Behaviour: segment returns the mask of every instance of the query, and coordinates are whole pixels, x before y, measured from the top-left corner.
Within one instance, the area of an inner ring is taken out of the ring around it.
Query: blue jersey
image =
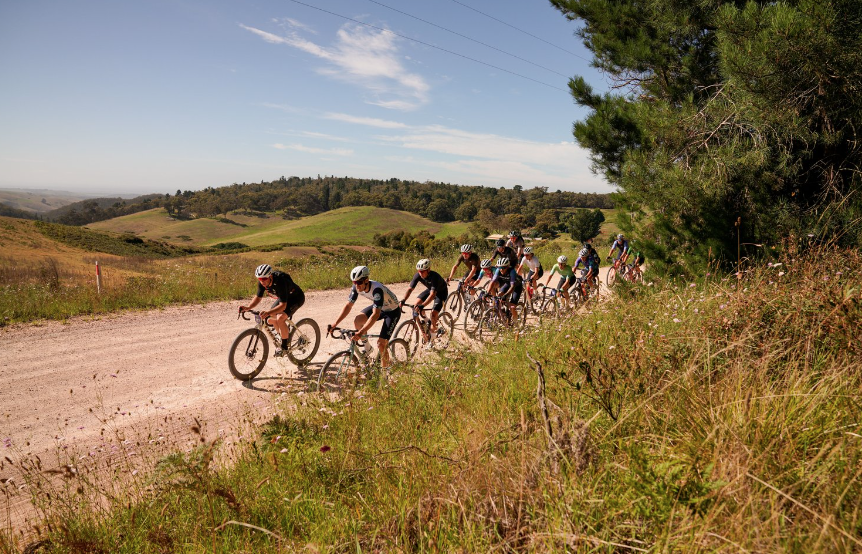
[[[620,255],[626,253],[629,249],[629,243],[627,239],[624,239],[621,241],[618,239],[613,242],[611,249],[611,253],[612,252],[619,247]]]

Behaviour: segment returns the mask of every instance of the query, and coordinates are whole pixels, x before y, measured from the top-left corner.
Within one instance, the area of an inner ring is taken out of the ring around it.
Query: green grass
[[[88,225],[93,229],[133,234],[153,239],[169,236],[175,242],[181,242],[180,236],[190,237],[189,244],[205,246],[225,242],[239,242],[253,247],[275,244],[331,244],[360,245],[371,244],[374,234],[399,229],[414,231],[425,229],[432,233],[440,233],[445,236],[463,234],[468,224],[460,222],[441,224],[411,213],[389,209],[363,206],[343,208],[295,220],[284,220],[279,216],[270,214],[265,217],[259,217],[229,214],[228,219],[245,226],[222,222],[213,218],[205,218],[182,221],[170,218],[162,208],[150,210]]]
[[[856,337],[862,317],[862,258],[857,251],[790,254],[782,266],[754,268],[739,284],[729,278],[618,289],[615,299],[578,318],[480,350],[451,351],[443,359],[416,366],[383,389],[368,388],[335,402],[306,393],[291,403],[249,443],[229,451],[217,441],[163,459],[158,472],[132,486],[105,510],[82,477],[54,491],[42,537],[57,552],[101,551],[108,552],[210,551],[221,552],[352,551],[729,552],[857,552],[862,546],[860,404],[862,346]],[[218,451],[234,460],[226,468],[211,463]],[[23,547],[13,536],[3,536],[8,549]],[[537,387],[537,367],[530,358],[541,364],[544,386]]]

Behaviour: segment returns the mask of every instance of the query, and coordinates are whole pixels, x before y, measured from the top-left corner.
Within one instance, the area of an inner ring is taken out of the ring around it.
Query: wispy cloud
[[[353,116],[348,114],[330,112],[322,116],[326,119],[339,121],[385,129],[404,129],[408,128],[408,125],[399,122],[368,117]]]
[[[312,33],[314,34],[318,34],[316,30],[312,27],[292,18],[286,17],[279,19],[273,19],[273,22],[277,24],[284,29],[290,28]]]
[[[387,30],[378,31],[354,24],[346,24],[338,30],[334,44],[328,47],[317,44],[300,36],[293,27],[282,36],[241,24],[241,28],[253,33],[268,43],[287,45],[325,61],[326,65],[318,69],[318,73],[334,79],[363,87],[368,92],[367,103],[394,110],[408,111],[427,103],[430,87],[422,76],[408,71],[402,63],[402,58],[398,52],[398,36]]]
[[[354,152],[352,149],[338,149],[340,148],[326,149],[306,146],[301,144],[286,144],[275,143],[272,147],[282,150],[295,150],[301,152],[312,154],[346,156],[352,156]]]

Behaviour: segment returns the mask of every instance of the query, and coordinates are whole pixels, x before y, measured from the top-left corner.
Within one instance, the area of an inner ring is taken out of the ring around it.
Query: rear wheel
[[[287,343],[287,355],[290,360],[298,366],[304,365],[312,360],[318,349],[320,344],[320,330],[318,324],[312,318],[304,318],[295,324],[296,328],[291,330]]]
[[[251,328],[240,333],[233,342],[229,350],[228,363],[231,374],[237,379],[244,381],[251,380],[261,372],[265,365],[268,357],[269,343],[266,334],[256,328]]]
[[[318,391],[330,393],[335,392],[342,392],[346,386],[355,380],[360,367],[360,363],[357,357],[348,350],[345,350],[332,355],[326,362],[320,372],[317,383]]]

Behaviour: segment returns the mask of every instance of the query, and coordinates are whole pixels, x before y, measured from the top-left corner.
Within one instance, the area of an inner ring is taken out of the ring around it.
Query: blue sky
[[[307,0],[253,1],[153,0],[145,2],[107,0],[0,2],[0,188],[50,188],[85,192],[126,193],[169,192],[296,176],[329,175],[439,181],[459,184],[608,192],[611,186],[590,171],[587,153],[574,143],[570,127],[587,113],[573,103],[566,87],[569,77],[580,73],[599,90],[607,90],[605,79],[586,61],[591,57],[573,33],[577,28],[544,0]]]

